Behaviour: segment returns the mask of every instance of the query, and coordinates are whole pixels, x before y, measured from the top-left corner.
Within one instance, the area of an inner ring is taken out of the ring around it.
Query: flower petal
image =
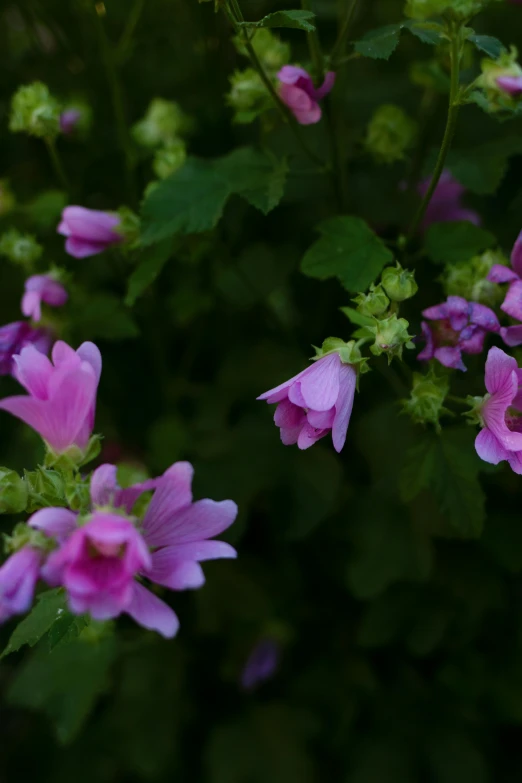
[[[338,399],[335,408],[335,416],[332,428],[332,439],[335,450],[339,453],[342,449],[345,443],[349,423],[352,411],[356,384],[357,374],[353,366],[346,364],[342,364],[340,371],[340,389]]]
[[[164,546],[188,542],[195,542],[218,535],[230,526],[234,521],[237,515],[237,506],[233,501],[229,500],[218,502],[208,499],[203,499],[187,507],[182,508],[174,513],[165,513],[158,517],[151,515],[148,524],[144,523],[144,535],[149,547]],[[145,519],[149,519],[150,506]]]
[[[501,336],[505,344],[510,347],[514,347],[518,346],[522,344],[522,325],[515,325],[517,326],[502,327],[500,331]]]
[[[514,244],[511,255],[511,265],[514,271],[518,277],[522,277],[522,231],[517,238]]]
[[[505,299],[501,306],[501,310],[517,320],[522,322],[522,280],[517,280],[509,286]]]
[[[308,368],[300,379],[301,393],[307,407],[316,411],[328,411],[335,405],[339,394],[339,371],[341,364],[341,360],[338,354],[334,353],[316,361],[312,366]]]
[[[518,274],[507,266],[500,264],[496,264],[491,267],[486,279],[491,282],[498,283],[498,284],[515,281],[519,278]]]
[[[492,347],[488,353],[485,368],[485,385],[489,394],[494,395],[499,394],[505,397],[506,406],[510,404],[514,396],[516,385],[516,376],[512,377],[518,368],[516,360],[497,347]]]
[[[483,461],[493,464],[497,464],[502,461],[508,459],[510,453],[503,446],[489,429],[483,428],[478,434],[475,440],[475,448],[478,455]]]
[[[188,560],[172,559],[166,551],[171,548],[167,547],[152,554],[152,567],[146,574],[149,579],[161,585],[173,590],[198,589],[204,584],[205,580],[204,574],[200,565],[194,560]]]
[[[455,369],[458,369],[464,372],[468,370],[462,361],[461,350],[459,347],[446,346],[435,349],[434,353],[434,357],[444,366]]]
[[[48,397],[48,389],[50,380],[53,373],[53,367],[49,359],[32,345],[22,348],[20,355],[13,356],[14,364],[14,374],[17,380],[21,383],[31,396],[41,400],[46,400]]]
[[[148,542],[150,537],[156,538],[157,533],[170,523],[176,512],[183,508],[190,506],[192,499],[191,485],[194,471],[192,465],[187,462],[176,462],[168,469],[163,476],[156,480],[156,489],[149,505],[143,521],[143,528]]]
[[[94,506],[107,506],[113,503],[118,489],[117,478],[117,466],[109,464],[103,464],[94,471],[91,478],[90,491],[91,501]]]
[[[125,611],[139,624],[148,629],[156,631],[166,638],[173,638],[176,634],[179,628],[179,621],[173,610],[164,602],[136,581],[134,586],[132,601]]]
[[[299,434],[297,442],[298,448],[302,450],[306,450],[315,444],[319,440],[329,433],[330,429],[317,429],[313,427],[307,422],[302,428]]]
[[[77,513],[61,507],[50,507],[36,511],[29,519],[27,524],[32,527],[42,531],[49,537],[55,537],[61,539],[65,538],[76,529]]]

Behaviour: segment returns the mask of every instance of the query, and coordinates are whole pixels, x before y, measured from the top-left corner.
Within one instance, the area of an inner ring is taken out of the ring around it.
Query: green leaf
[[[122,302],[115,295],[102,293],[90,297],[78,305],[75,317],[75,326],[82,334],[91,339],[96,337],[117,340],[135,337],[139,335],[139,330],[130,313],[126,311]]]
[[[375,325],[371,318],[360,313],[353,308],[349,307],[341,307],[340,310],[347,316],[350,321],[356,325],[361,326],[373,326]]]
[[[363,291],[372,283],[385,266],[393,261],[393,255],[362,218],[350,216],[331,218],[319,224],[318,229],[323,236],[306,252],[301,264],[301,271],[308,276],[322,280],[332,277],[337,277],[346,289],[353,292]]]
[[[493,234],[467,221],[439,223],[432,225],[426,233],[425,242],[426,250],[431,259],[436,263],[450,263],[468,260],[475,255],[495,245],[496,240]]]
[[[468,40],[475,44],[476,48],[485,53],[490,57],[496,60],[506,49],[502,43],[497,38],[486,35],[474,35],[469,36]]]
[[[238,149],[223,158],[216,161],[216,168],[219,173],[228,184],[231,193],[235,193],[243,197],[252,205],[267,215],[281,200],[284,190],[288,168],[286,159],[279,161],[263,152],[248,147]]]
[[[288,28],[299,29],[309,33],[315,31],[315,25],[311,22],[315,19],[315,15],[312,11],[294,9],[296,10],[277,11],[266,16],[261,20],[257,22],[243,22],[239,23],[239,27],[254,28]]]
[[[365,34],[362,39],[356,41],[354,45],[355,51],[363,56],[375,59],[388,59],[398,46],[402,25],[400,24],[393,24],[372,30]]]
[[[434,22],[420,22],[411,20],[411,21],[404,24],[404,28],[408,30],[420,40],[424,43],[431,45],[440,45],[447,37],[444,32],[444,28],[441,25]]]
[[[74,615],[66,610],[53,624],[49,630],[47,637],[48,647],[49,652],[50,652],[61,646],[72,642],[77,639],[81,632],[90,622],[89,617],[85,615]]]
[[[171,240],[167,239],[143,250],[138,265],[132,273],[128,281],[127,294],[123,304],[131,308],[135,303],[137,298],[148,288],[152,285],[159,275],[171,254],[172,246]]]
[[[62,615],[66,610],[66,598],[65,591],[60,587],[40,594],[35,605],[31,611],[18,625],[12,634],[6,647],[0,657],[4,657],[11,653],[15,652],[25,645],[33,647]]]
[[[24,208],[30,220],[41,229],[45,229],[51,227],[55,227],[59,219],[61,213],[67,203],[67,194],[61,191],[55,190],[49,190],[41,194],[28,204]]]
[[[447,165],[455,178],[470,191],[482,195],[486,195],[495,193],[507,172],[509,157],[522,154],[522,138],[518,136],[509,136],[497,140],[459,150],[451,150],[448,157]]]

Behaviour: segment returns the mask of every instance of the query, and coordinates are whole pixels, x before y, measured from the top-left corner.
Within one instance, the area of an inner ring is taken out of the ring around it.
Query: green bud
[[[101,435],[92,435],[84,452],[77,445],[73,445],[63,452],[57,455],[47,444],[47,450],[44,461],[45,468],[53,468],[60,472],[66,472],[74,471],[96,458],[99,454],[101,450]]]
[[[390,104],[384,104],[377,109],[372,117],[368,126],[365,142],[366,149],[378,163],[385,163],[389,164],[404,159],[406,150],[413,144],[417,130],[416,122],[409,118],[400,107]]]
[[[438,376],[433,367],[425,376],[418,373],[413,373],[413,385],[409,400],[403,400],[403,411],[409,415],[415,423],[432,423],[438,433],[440,430],[439,418],[444,414],[452,414],[443,405],[449,390],[449,382],[447,376]]]
[[[418,292],[418,287],[415,281],[414,271],[404,270],[398,262],[396,267],[389,267],[384,270],[381,277],[381,283],[384,289],[391,300],[397,302],[401,302],[414,296]]]
[[[357,311],[366,316],[378,316],[383,314],[389,307],[390,301],[380,284],[377,286],[371,283],[368,294],[360,293],[351,301],[357,304]]]
[[[470,18],[477,13],[485,8],[492,0],[407,0],[405,8],[405,15],[412,18],[421,20],[447,13],[451,13],[454,18],[464,20]]]
[[[367,365],[368,359],[362,356],[357,343],[353,340],[347,342],[335,337],[330,337],[325,339],[320,349],[314,346],[316,354],[311,360],[315,361],[333,353],[338,353],[343,363],[350,364],[355,366],[359,374],[363,374],[369,371],[369,367]]]
[[[137,143],[145,147],[152,148],[174,141],[179,136],[189,132],[192,126],[192,121],[181,109],[177,103],[159,98],[155,98],[151,102],[143,119],[136,123],[131,130],[132,135]]]
[[[139,238],[140,230],[140,220],[137,214],[127,206],[123,205],[117,209],[117,214],[120,218],[120,223],[117,227],[117,232],[123,236],[125,241],[120,247],[122,249],[134,247]]]
[[[60,106],[57,100],[51,95],[47,86],[39,81],[20,87],[12,98],[9,128],[12,132],[24,132],[41,138],[52,139],[59,133]]]
[[[470,425],[478,425],[484,428],[485,424],[482,414],[482,409],[485,402],[490,398],[489,394],[482,396],[475,396],[469,395],[466,397],[466,401],[470,407],[470,409],[462,414],[467,418]]]
[[[153,162],[153,170],[157,177],[164,179],[179,169],[184,163],[186,159],[186,145],[184,141],[180,139],[175,139],[170,142],[164,147],[156,151]]]
[[[235,110],[234,121],[240,124],[247,124],[253,121],[258,116],[272,107],[272,102],[269,94],[258,73],[251,67],[244,70],[236,70],[230,77],[231,88],[226,97],[227,104]]]
[[[8,179],[0,180],[0,217],[12,211],[16,203],[15,197],[11,190],[9,182]]]
[[[4,549],[7,554],[15,553],[28,545],[32,547],[44,550],[51,551],[54,546],[53,540],[40,531],[30,527],[25,523],[17,523],[10,536],[4,535]]]
[[[508,259],[499,251],[488,250],[481,255],[476,256],[467,261],[450,264],[445,266],[441,279],[446,294],[460,296],[468,300],[478,302],[494,308],[505,296],[505,290],[497,284],[487,280],[487,275],[494,264],[509,265]]]
[[[63,476],[60,472],[39,467],[34,471],[26,471],[24,476],[28,491],[28,498],[27,509],[28,513],[32,513],[37,510],[44,507],[63,506],[65,503],[65,488]]]
[[[28,488],[26,483],[15,471],[2,467],[0,469],[0,513],[14,514],[22,512],[26,509],[28,498]]]
[[[274,76],[281,67],[289,62],[291,58],[290,46],[286,43],[282,42],[279,37],[266,28],[256,30],[251,42],[257,55],[265,69],[270,75]],[[241,36],[234,37],[234,43],[239,54],[247,57],[249,56]]]
[[[372,327],[367,327],[369,332],[374,335],[375,343],[369,348],[373,354],[378,356],[384,353],[388,355],[389,364],[394,356],[402,358],[403,347],[413,348],[414,344],[411,342],[412,336],[408,334],[409,322],[403,318],[398,318],[395,313],[390,316],[382,320],[374,319],[375,325]]]
[[[482,73],[475,83],[483,92],[485,103],[480,100],[480,105],[487,111],[493,113],[503,110],[512,111],[520,104],[520,96],[512,95],[500,87],[497,81],[500,77],[522,77],[522,69],[517,61],[518,53],[516,47],[512,46],[509,52],[504,51],[497,60],[485,58],[481,62]]]
[[[38,243],[33,235],[20,233],[17,229],[11,229],[3,234],[0,238],[0,254],[6,257],[13,263],[21,265],[27,268],[31,268],[34,263],[39,259],[44,249]]]

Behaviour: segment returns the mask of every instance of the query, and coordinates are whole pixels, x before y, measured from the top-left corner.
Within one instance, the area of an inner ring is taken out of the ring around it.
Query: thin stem
[[[442,144],[430,184],[413,220],[407,238],[408,243],[414,237],[422,221],[442,174],[455,132],[460,105],[459,94],[459,84],[461,49],[460,34],[460,27],[451,23],[451,82],[448,113],[446,126]]]
[[[57,177],[64,189],[68,192],[70,191],[69,183],[58,152],[54,138],[46,138],[45,141],[53,167]]]
[[[458,404],[463,405],[467,407],[470,407],[470,403],[464,398],[450,394],[449,394],[447,395],[446,396],[446,400],[451,401]]]
[[[313,68],[313,74],[315,82],[322,82],[325,72],[325,67],[323,54],[317,30],[307,33],[307,41]],[[311,10],[309,0],[301,0],[301,6],[303,10]]]
[[[344,54],[344,50],[351,24],[357,5],[357,0],[350,0],[347,5],[346,9],[346,13],[339,30],[338,36],[330,55],[330,59],[332,70],[337,65]]]
[[[136,0],[128,16],[126,25],[116,49],[117,58],[121,61],[124,57],[126,51],[130,44],[135,30],[145,7],[145,0]]]

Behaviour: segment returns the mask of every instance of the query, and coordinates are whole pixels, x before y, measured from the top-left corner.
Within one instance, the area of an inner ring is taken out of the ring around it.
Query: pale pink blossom
[[[321,120],[322,112],[319,101],[327,95],[333,88],[336,76],[335,72],[330,71],[325,76],[324,82],[319,88],[315,87],[312,79],[306,70],[296,66],[286,65],[277,74],[280,83],[279,94],[281,99],[293,113],[299,123],[303,125],[315,124]]]
[[[61,307],[67,302],[68,296],[67,292],[64,286],[50,275],[33,275],[26,280],[25,285],[25,292],[21,304],[21,308],[23,315],[30,318],[37,323],[41,320],[41,303],[43,302],[52,307]]]

